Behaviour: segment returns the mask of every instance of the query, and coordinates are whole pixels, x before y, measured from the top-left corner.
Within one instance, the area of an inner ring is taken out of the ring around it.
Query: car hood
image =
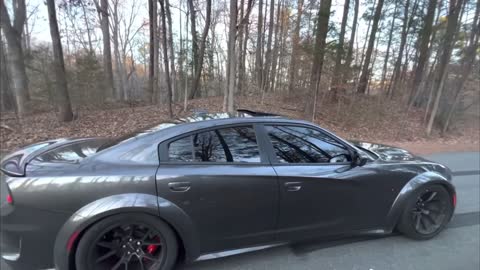
[[[12,176],[24,176],[26,172],[26,167],[28,163],[46,153],[57,150],[62,150],[62,155],[67,156],[69,155],[69,151],[78,153],[80,144],[87,142],[98,142],[98,145],[106,140],[103,138],[62,138],[60,139],[50,140],[32,144],[17,150],[5,156],[0,162],[0,170],[5,173]],[[39,162],[55,162],[58,160],[52,160],[55,158],[62,158],[62,156],[56,153],[49,156],[47,155],[48,158],[40,159]],[[87,157],[84,154],[83,157]]]
[[[403,161],[427,161],[423,158],[415,155],[404,149],[393,146],[376,143],[365,142],[359,141],[350,141],[350,143],[363,150],[366,150],[375,154],[381,159],[385,161],[396,161],[394,162]]]

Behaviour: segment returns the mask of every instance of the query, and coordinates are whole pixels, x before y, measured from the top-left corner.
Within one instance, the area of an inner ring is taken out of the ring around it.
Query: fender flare
[[[385,230],[389,232],[393,231],[398,222],[399,219],[403,212],[405,204],[406,204],[410,196],[417,190],[422,187],[426,185],[437,184],[445,187],[452,197],[456,193],[455,188],[449,180],[443,176],[437,173],[433,172],[426,172],[416,176],[407,182],[404,186],[400,191],[394,201],[387,215],[387,224]]]
[[[198,235],[194,226],[191,220],[183,210],[173,203],[160,197],[151,194],[129,193],[106,197],[92,202],[83,207],[73,214],[63,225],[56,237],[54,249],[54,260],[56,269],[63,270],[71,269],[75,249],[71,247],[76,245],[82,234],[92,225],[102,219],[112,215],[124,213],[143,213],[158,217],[168,223],[177,234],[184,247],[186,260],[193,260],[199,256],[199,248]]]

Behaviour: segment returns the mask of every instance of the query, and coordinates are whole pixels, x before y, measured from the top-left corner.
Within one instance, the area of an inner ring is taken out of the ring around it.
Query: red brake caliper
[[[147,251],[148,253],[153,255],[158,248],[158,245],[154,245],[152,244],[147,246]],[[155,238],[156,241],[160,242],[160,240],[158,236],[156,237]]]

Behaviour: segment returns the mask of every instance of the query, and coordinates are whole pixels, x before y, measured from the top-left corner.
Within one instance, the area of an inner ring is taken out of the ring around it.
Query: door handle
[[[302,186],[301,187],[301,182],[287,182],[283,185],[285,186],[287,191],[292,191],[290,192],[298,191],[300,190]]]
[[[190,182],[169,182],[168,185],[171,191],[178,192],[184,192],[188,191],[191,187],[191,186]]]

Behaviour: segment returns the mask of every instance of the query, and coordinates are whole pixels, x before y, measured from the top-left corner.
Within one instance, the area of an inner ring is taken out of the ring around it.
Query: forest
[[[480,111],[480,18],[480,0],[185,0],[0,0],[0,98],[2,149],[9,149],[30,142],[64,136],[112,136],[201,110],[233,112],[239,108],[274,112],[315,122],[350,138],[392,141],[439,137],[458,137],[478,142]]]

